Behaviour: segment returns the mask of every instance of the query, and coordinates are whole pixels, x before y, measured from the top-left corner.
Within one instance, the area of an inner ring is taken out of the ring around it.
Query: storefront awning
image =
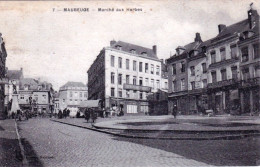
[[[82,101],[79,106],[81,108],[87,108],[100,107],[100,101],[102,100],[98,99],[100,100],[92,100]]]

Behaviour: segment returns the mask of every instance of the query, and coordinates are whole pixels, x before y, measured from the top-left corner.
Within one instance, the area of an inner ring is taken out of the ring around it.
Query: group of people
[[[96,121],[97,117],[97,112],[94,110],[90,108],[86,108],[85,111],[84,115],[86,120],[87,120],[87,123],[90,119],[90,117],[93,123]]]
[[[60,119],[69,117],[70,113],[70,110],[66,108],[62,111],[61,108],[58,113],[58,118]]]
[[[9,117],[9,118],[14,119],[20,121],[22,121],[23,117],[25,121],[26,120],[27,120],[32,117],[32,115],[29,110],[25,110],[23,111],[19,109],[16,113],[14,112],[12,112],[10,116]]]

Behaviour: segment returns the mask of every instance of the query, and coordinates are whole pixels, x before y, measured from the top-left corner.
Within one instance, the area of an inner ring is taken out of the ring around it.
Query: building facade
[[[248,10],[248,29],[241,33],[240,37],[240,41],[238,43],[239,51],[241,56],[240,59],[240,71],[241,83],[239,89],[240,95],[241,113],[253,113],[258,112],[259,114],[260,108],[260,87],[259,89],[260,81],[260,52],[259,48],[260,42],[259,34],[260,29],[259,24],[259,16],[256,10]]]
[[[49,83],[44,81],[45,82],[31,78],[24,78],[19,81],[18,97],[18,101],[19,105],[22,110],[28,110],[38,112],[51,113],[52,111],[52,95],[53,93],[52,84]]]
[[[259,111],[259,85],[260,83],[259,78],[260,74],[259,63],[259,30],[259,16],[256,10],[251,8],[248,12],[248,18],[232,25],[228,26],[220,24],[218,26],[219,34],[203,43],[201,40],[198,33],[196,35],[195,41],[183,47],[178,47],[176,50],[176,54],[167,60],[169,79],[169,110],[171,111],[173,105],[177,105],[178,111],[184,114],[196,112],[202,112],[208,109],[212,109],[215,114],[234,114],[254,113]]]
[[[86,85],[81,82],[67,82],[66,84],[59,88],[59,109],[63,110],[63,109],[67,108],[71,110],[73,110],[77,108],[80,104],[81,102],[86,101],[87,101],[88,97],[88,89]]]
[[[0,60],[1,58],[0,65],[0,119],[5,119],[6,115],[6,111],[4,103],[5,103],[5,86],[8,81],[7,82],[6,75],[6,62],[7,54],[4,41],[3,40],[1,32],[0,35]]]
[[[190,109],[189,110],[189,105],[187,105],[189,101],[188,90],[189,83],[188,78],[188,58],[197,51],[197,50],[202,42],[199,32],[198,34],[197,32],[195,37],[194,42],[188,44],[184,46],[180,46],[176,48],[176,54],[167,59],[168,73],[168,82],[169,86],[168,93],[169,93],[168,104],[169,113],[171,113],[174,105],[177,105],[177,109],[179,113],[184,114],[188,114]]]
[[[103,48],[92,65],[91,66],[88,71],[89,99],[94,100],[99,99],[103,100],[104,104],[103,107],[109,107],[118,106],[126,113],[143,113],[148,112],[148,102],[146,97],[150,93],[155,92],[159,89],[163,88],[167,88],[168,82],[166,76],[162,79],[162,64],[163,60],[159,60],[157,56],[157,47],[155,46],[151,49],[128,43],[120,41],[111,41],[109,47]]]

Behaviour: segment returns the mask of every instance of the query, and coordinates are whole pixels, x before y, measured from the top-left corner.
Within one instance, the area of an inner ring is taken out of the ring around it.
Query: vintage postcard
[[[67,167],[90,166],[119,167],[123,166],[132,167],[185,166],[260,166],[260,160],[260,36],[260,0],[183,0],[136,0],[114,1],[106,0],[90,1],[0,1],[0,162],[0,166],[8,167],[19,166]]]

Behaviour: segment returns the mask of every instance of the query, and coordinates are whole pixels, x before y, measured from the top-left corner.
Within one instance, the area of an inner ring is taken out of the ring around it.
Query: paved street
[[[195,141],[154,140],[148,139],[130,139],[119,137],[115,137],[105,134],[67,125],[62,124],[45,119],[31,119],[27,122],[22,122],[19,124],[21,136],[24,138],[23,143],[25,147],[26,154],[29,165],[34,166],[121,166],[194,166],[217,165],[259,165],[260,153],[259,149],[260,145],[260,138],[248,138],[237,140]]]
[[[109,135],[80,128],[53,122],[47,119],[29,119],[31,120],[19,123],[21,137],[24,138],[23,142],[25,149],[27,158],[29,165],[33,166],[37,165],[38,166],[189,166],[193,165],[198,166],[205,166],[207,164],[184,157],[174,153],[136,143],[129,142]]]

